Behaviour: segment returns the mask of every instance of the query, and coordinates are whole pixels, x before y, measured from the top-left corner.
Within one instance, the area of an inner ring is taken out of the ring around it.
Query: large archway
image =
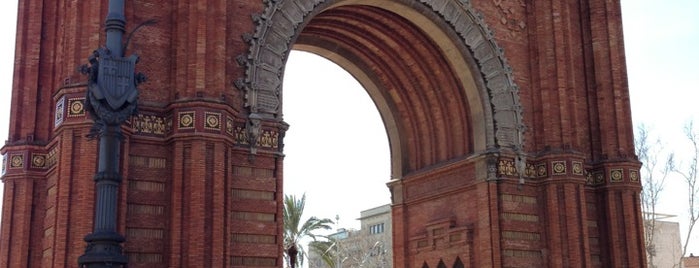
[[[390,185],[392,197],[394,230],[394,258],[396,267],[446,259],[452,261],[460,258],[471,259],[473,264],[484,265],[493,264],[471,255],[474,247],[485,247],[482,241],[491,240],[489,226],[480,225],[479,238],[470,237],[479,218],[487,217],[489,204],[471,211],[465,207],[449,211],[446,207],[452,202],[467,202],[469,196],[487,190],[486,180],[495,178],[493,156],[502,153],[521,156],[522,142],[522,128],[519,99],[501,50],[497,47],[484,24],[471,10],[467,3],[454,1],[416,3],[412,1],[285,1],[271,4],[258,19],[258,31],[249,39],[252,46],[246,62],[247,77],[237,85],[249,92],[247,101],[251,111],[251,126],[258,120],[281,120],[282,91],[280,79],[286,58],[292,48],[318,54],[340,65],[358,79],[375,102],[386,127],[391,148],[392,178]],[[445,250],[417,253],[415,247],[431,242],[417,237],[445,227],[458,244]],[[443,207],[436,213],[404,218],[405,214],[417,214],[428,206]],[[460,193],[449,193],[454,188],[461,189]]]
[[[247,68],[246,77],[236,82],[238,87],[249,92],[247,102],[254,118],[281,118],[281,80],[285,59],[292,47],[313,52],[333,60],[357,77],[375,101],[387,125],[393,156],[403,155],[409,158],[394,163],[394,172],[397,177],[407,170],[416,170],[454,156],[486,151],[493,148],[522,150],[522,123],[517,88],[512,81],[510,70],[499,47],[495,43],[489,31],[467,2],[451,1],[423,1],[422,5],[411,1],[384,2],[380,1],[272,1],[266,9],[266,13],[256,18],[258,31],[248,36],[251,45],[250,53],[237,59]],[[422,139],[419,148],[411,145],[420,137],[434,136]],[[432,129],[443,133],[429,134]],[[434,144],[437,139],[445,145]],[[419,120],[412,123],[407,118]]]

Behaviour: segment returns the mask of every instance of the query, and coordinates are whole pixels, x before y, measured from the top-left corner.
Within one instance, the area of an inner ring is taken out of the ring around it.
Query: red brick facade
[[[284,62],[291,48],[322,54],[348,70],[365,86],[383,116],[391,146],[393,180],[389,184],[393,203],[394,267],[645,267],[639,201],[639,165],[634,150],[619,1],[598,0],[552,1],[373,0],[193,1],[134,1],[126,1],[127,31],[150,18],[159,22],[135,33],[127,52],[142,55],[136,69],[148,75],[150,81],[140,86],[139,115],[126,123],[121,162],[123,175],[119,205],[119,232],[125,235],[129,267],[282,267],[281,211],[283,168],[283,137],[288,128],[281,113]],[[3,220],[0,231],[0,267],[74,267],[86,244],[82,238],[92,230],[97,142],[86,139],[91,123],[83,110],[86,78],[75,71],[95,49],[104,44],[103,23],[108,1],[46,0],[20,0],[9,140],[2,149],[4,193]]]

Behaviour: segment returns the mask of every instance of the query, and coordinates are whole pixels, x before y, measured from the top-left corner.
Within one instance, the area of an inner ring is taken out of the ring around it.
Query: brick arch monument
[[[292,49],[310,51],[334,61],[356,77],[374,100],[385,124],[391,148],[392,180],[387,184],[392,196],[394,267],[645,267],[639,199],[639,166],[634,151],[619,2],[598,0],[554,1],[359,0],[126,1],[127,32],[139,23],[153,18],[159,22],[135,32],[127,51],[141,55],[137,70],[148,75],[150,81],[140,86],[139,113],[124,125],[121,168],[124,177],[118,197],[118,230],[127,238],[124,247],[130,267],[282,267],[283,137],[289,126],[283,119],[283,75],[286,59]],[[97,142],[86,139],[91,123],[84,111],[86,78],[75,71],[104,40],[102,24],[107,2],[20,0],[9,140],[2,147],[4,192],[3,219],[0,231],[0,267],[73,267],[86,246],[83,238],[92,228]]]

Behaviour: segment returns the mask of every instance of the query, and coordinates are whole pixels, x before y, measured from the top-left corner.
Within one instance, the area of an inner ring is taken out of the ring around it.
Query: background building
[[[391,224],[392,226],[390,204],[362,211],[360,216],[361,230],[354,230],[340,229],[335,233],[329,236],[337,243],[331,250],[334,257],[334,266],[328,265],[321,257],[322,253],[311,249],[309,253],[309,268],[328,268],[333,267],[356,268],[360,267],[375,268],[392,268],[392,235]],[[336,264],[341,262],[341,266]]]
[[[678,264],[682,258],[682,249],[679,223],[674,221],[668,220],[674,217],[673,215],[657,214],[653,238],[653,252],[654,254],[653,261],[648,263],[649,268],[679,267]]]

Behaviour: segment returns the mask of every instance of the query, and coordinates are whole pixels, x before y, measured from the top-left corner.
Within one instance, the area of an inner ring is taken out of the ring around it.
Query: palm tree
[[[338,253],[336,248],[337,242],[335,238],[331,237],[324,237],[329,240],[319,241],[315,241],[310,243],[311,250],[317,252],[320,257],[321,261],[327,265],[327,267],[333,268],[336,267],[336,257]]]
[[[302,223],[301,218],[304,210],[306,196],[304,193],[300,200],[292,195],[285,195],[283,213],[284,223],[283,221],[284,235],[284,256],[290,268],[300,267],[303,263],[306,253],[303,247],[300,243],[303,238],[310,238],[316,241],[316,236],[315,232],[319,230],[329,230],[333,221],[329,219],[319,219],[316,217],[311,217]]]

